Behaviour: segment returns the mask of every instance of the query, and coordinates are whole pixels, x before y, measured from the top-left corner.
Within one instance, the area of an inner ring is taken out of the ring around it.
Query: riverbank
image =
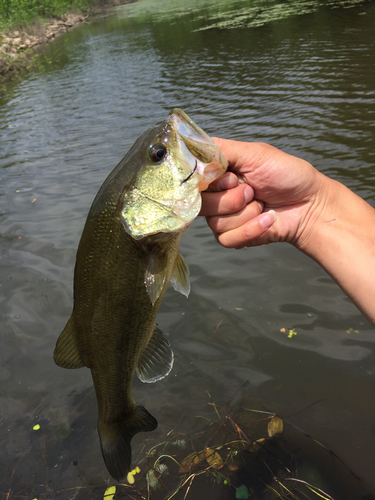
[[[52,41],[65,32],[85,22],[90,18],[104,13],[116,6],[137,1],[137,0],[103,0],[92,4],[82,12],[73,11],[69,11],[62,15],[39,19],[26,26],[16,26],[8,30],[0,31],[0,84],[17,78],[23,70],[32,68],[36,63],[38,58],[35,49]]]

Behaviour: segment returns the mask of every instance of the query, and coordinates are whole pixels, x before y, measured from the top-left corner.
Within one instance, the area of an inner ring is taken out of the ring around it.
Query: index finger
[[[212,137],[212,140],[218,145],[220,150],[229,163],[229,170],[241,176],[241,172],[245,166],[247,171],[252,165],[259,163],[272,153],[274,151],[278,151],[274,148],[266,144],[254,142],[244,142],[220,138]]]
[[[213,192],[218,192],[227,190],[236,187],[239,183],[238,177],[232,172],[226,172],[220,177],[211,183],[210,184],[206,190],[206,191]]]

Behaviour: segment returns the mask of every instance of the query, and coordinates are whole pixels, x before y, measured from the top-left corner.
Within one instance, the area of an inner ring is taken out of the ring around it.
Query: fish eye
[[[167,149],[163,144],[159,143],[158,143],[151,146],[149,152],[149,157],[151,161],[155,162],[159,162],[164,159],[167,153]]]

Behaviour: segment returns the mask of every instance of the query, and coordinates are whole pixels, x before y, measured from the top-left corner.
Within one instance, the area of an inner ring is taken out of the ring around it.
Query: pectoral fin
[[[153,334],[142,355],[137,367],[136,372],[138,377],[142,382],[149,383],[155,382],[167,376],[170,372],[172,368],[174,359],[174,355],[168,340],[157,326],[155,326]]]
[[[190,285],[189,276],[190,272],[187,264],[181,253],[179,252],[174,265],[173,274],[171,279],[171,283],[174,289],[179,292],[188,297],[190,290]]]
[[[71,317],[57,341],[54,353],[54,360],[57,365],[64,368],[80,368],[86,366],[82,360],[81,356],[76,339],[75,328],[74,323]]]
[[[161,254],[154,252],[150,256],[149,262],[146,271],[144,281],[148,294],[153,305],[158,298],[163,288],[166,279],[167,273],[168,256],[167,253]]]

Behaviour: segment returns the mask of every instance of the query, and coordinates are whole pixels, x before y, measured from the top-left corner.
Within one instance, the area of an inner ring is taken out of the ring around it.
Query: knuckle
[[[218,230],[220,225],[220,221],[221,217],[219,216],[209,216],[211,217],[206,217],[206,220],[209,227],[215,234],[216,231],[216,233],[220,232]]]
[[[234,188],[232,191],[228,191],[223,198],[223,205],[225,204],[226,208],[229,213],[233,213],[237,212],[243,208],[246,204],[244,193],[244,189],[240,185],[238,188]]]
[[[227,233],[223,233],[217,234],[216,232],[215,237],[220,244],[222,246],[226,248],[237,248],[236,246],[237,242],[233,240],[232,236]]]

